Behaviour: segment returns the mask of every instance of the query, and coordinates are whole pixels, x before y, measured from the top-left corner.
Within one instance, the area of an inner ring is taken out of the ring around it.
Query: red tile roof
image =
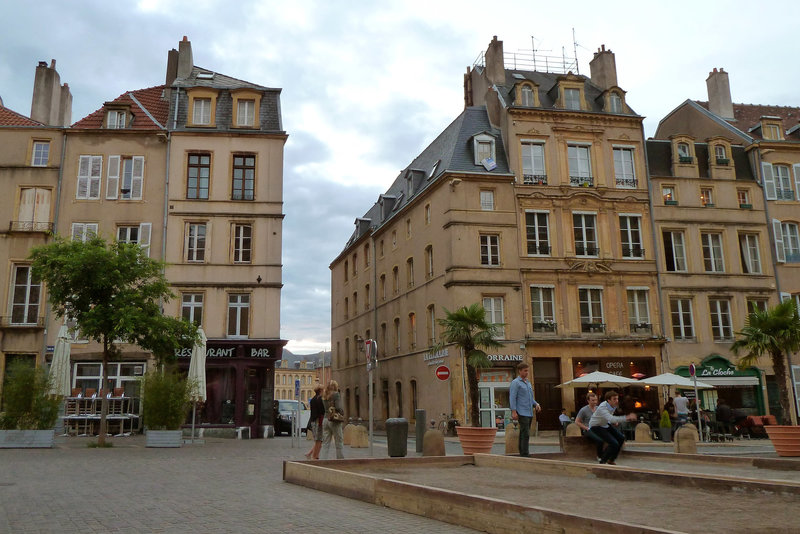
[[[161,97],[165,87],[163,85],[123,93],[111,102],[118,104],[129,105],[134,120],[128,125],[128,129],[145,129],[162,128],[166,126],[169,110],[169,103]],[[102,128],[106,110],[105,106],[73,124],[72,128],[83,129],[91,129]],[[153,122],[148,113],[157,121]]]
[[[748,104],[740,104],[734,103],[733,108],[735,121],[728,121],[734,126],[740,130],[756,138],[761,138],[761,131],[757,130],[749,132],[750,128],[759,124],[762,116],[778,117],[782,124],[782,129],[786,131],[797,125],[800,121],[800,107],[783,106]],[[697,103],[707,109],[709,108],[707,101],[697,101]]]
[[[45,126],[41,123],[33,120],[0,105],[0,126]]]

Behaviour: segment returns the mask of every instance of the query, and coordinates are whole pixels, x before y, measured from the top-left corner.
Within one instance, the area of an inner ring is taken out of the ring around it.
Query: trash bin
[[[408,423],[407,419],[403,418],[389,418],[385,423],[387,436],[388,454],[391,457],[405,457],[407,453]]]

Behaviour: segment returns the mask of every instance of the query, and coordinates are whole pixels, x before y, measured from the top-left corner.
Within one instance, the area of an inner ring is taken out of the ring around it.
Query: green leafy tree
[[[756,310],[748,316],[744,328],[737,334],[737,338],[730,349],[737,355],[744,353],[739,359],[738,366],[744,368],[754,366],[762,355],[766,354],[770,357],[779,391],[782,424],[791,424],[791,406],[787,384],[787,370],[786,363],[790,354],[800,349],[800,320],[793,301],[787,300],[766,311]]]
[[[32,249],[33,274],[47,284],[51,305],[57,317],[68,317],[75,321],[82,336],[102,344],[103,370],[102,387],[108,391],[108,362],[120,354],[119,343],[135,344],[146,350],[154,352],[161,362],[176,349],[193,343],[197,335],[196,327],[189,323],[163,314],[161,304],[173,296],[163,272],[163,264],[147,257],[138,245],[117,242],[107,243],[100,237],[94,237],[85,242],[66,240],[58,237],[52,243]],[[98,444],[105,445],[108,400],[103,395]]]
[[[471,305],[460,308],[453,312],[445,309],[445,318],[437,320],[438,324],[444,328],[441,334],[441,341],[431,350],[436,351],[441,350],[446,344],[454,344],[460,347],[466,359],[470,419],[472,426],[480,427],[479,393],[477,368],[492,367],[486,353],[480,348],[498,348],[503,346],[497,339],[499,332],[499,325],[487,322],[484,308],[479,302]]]

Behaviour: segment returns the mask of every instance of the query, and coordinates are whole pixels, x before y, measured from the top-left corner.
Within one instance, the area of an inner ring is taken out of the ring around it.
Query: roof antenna
[[[577,52],[577,47],[578,45],[576,39],[576,35],[574,27],[572,29],[573,39],[574,61],[575,59],[576,73],[580,75],[579,66]]]

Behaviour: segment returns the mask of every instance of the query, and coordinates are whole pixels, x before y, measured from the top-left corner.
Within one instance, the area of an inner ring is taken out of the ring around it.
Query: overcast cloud
[[[646,135],[652,135],[660,118],[687,98],[706,100],[705,78],[714,66],[729,71],[734,102],[800,106],[797,25],[800,6],[796,1],[753,3],[743,1],[715,2],[575,2],[569,5],[557,2],[387,1],[219,1],[203,0],[81,1],[45,0],[34,3],[8,2],[3,6],[0,39],[0,94],[5,106],[28,116],[36,63],[54,58],[62,81],[71,85],[74,122],[126,91],[164,83],[167,53],[185,34],[192,41],[194,64],[261,85],[282,88],[282,117],[289,136],[285,151],[285,221],[283,243],[282,335],[293,353],[308,353],[330,348],[330,265],[352,232],[354,219],[363,214],[399,173],[463,109],[463,74],[496,34],[504,43],[505,53],[531,48],[531,37],[544,55],[572,54],[572,28],[576,32],[580,73],[587,74],[592,52],[602,44],[615,51],[619,85],[627,91],[627,103],[645,117]]]

